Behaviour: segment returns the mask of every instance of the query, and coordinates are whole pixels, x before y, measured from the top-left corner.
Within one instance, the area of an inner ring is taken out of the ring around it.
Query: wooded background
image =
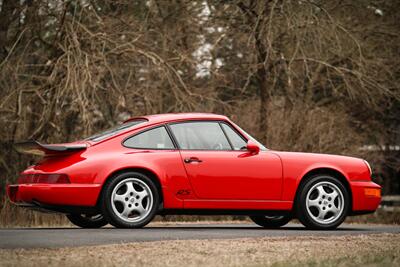
[[[69,0],[0,0],[0,195],[4,199],[4,184],[16,181],[19,172],[37,159],[17,154],[12,145],[15,141],[33,139],[48,143],[66,142],[80,139],[121,122],[131,116],[172,112],[211,112],[227,115],[271,149],[341,154],[362,157],[371,163],[376,181],[383,186],[383,194],[400,194],[400,188],[400,0],[323,0],[217,1],[210,0],[198,1]]]

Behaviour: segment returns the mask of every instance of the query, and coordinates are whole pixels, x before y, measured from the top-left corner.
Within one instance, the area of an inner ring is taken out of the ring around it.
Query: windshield
[[[146,122],[146,120],[142,119],[140,120],[135,120],[129,121],[125,123],[115,126],[104,131],[100,133],[98,133],[87,138],[84,140],[90,141],[97,142],[105,139],[106,138],[113,136],[121,132],[126,129],[137,125],[141,123]]]
[[[235,126],[239,128],[246,136],[247,138],[255,143],[259,146],[260,150],[264,150],[262,151],[268,150],[268,149],[254,138],[240,127],[239,126],[235,124]]]

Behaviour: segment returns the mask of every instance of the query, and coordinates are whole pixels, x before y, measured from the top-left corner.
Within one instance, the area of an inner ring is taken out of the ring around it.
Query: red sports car
[[[282,227],[293,218],[297,218],[309,229],[334,229],[342,223],[347,215],[370,213],[375,211],[381,200],[381,187],[371,181],[371,168],[365,160],[349,157],[331,155],[274,151],[266,148],[225,116],[210,114],[191,113],[154,115],[133,118],[116,127],[78,142],[49,145],[31,141],[16,144],[16,149],[23,153],[42,155],[42,160],[22,172],[16,185],[8,185],[7,192],[11,201],[21,206],[39,210],[65,213],[69,220],[77,226],[90,228],[101,227],[109,223],[116,227],[135,228],[146,226],[157,214],[247,215],[258,225],[268,228]]]

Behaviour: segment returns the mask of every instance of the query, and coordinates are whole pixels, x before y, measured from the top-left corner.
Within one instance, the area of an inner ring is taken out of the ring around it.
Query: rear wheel
[[[100,214],[95,215],[77,214],[67,214],[66,216],[69,220],[73,224],[82,228],[100,228],[108,224],[108,223],[104,217]]]
[[[153,181],[145,175],[137,172],[128,172],[116,176],[110,179],[105,185],[102,195],[101,208],[102,206],[102,212],[109,223],[116,227],[123,228],[141,228],[150,222],[156,214],[159,203],[159,193]]]
[[[256,216],[250,216],[250,219],[255,223],[265,228],[273,229],[274,228],[278,228],[287,224],[292,218],[290,215],[272,216],[268,216],[258,215]]]
[[[301,188],[296,200],[296,208],[297,216],[301,223],[307,227],[307,228],[314,229],[328,230],[337,228],[345,219],[350,207],[350,196],[345,186],[334,177],[327,175],[316,175],[308,180]]]

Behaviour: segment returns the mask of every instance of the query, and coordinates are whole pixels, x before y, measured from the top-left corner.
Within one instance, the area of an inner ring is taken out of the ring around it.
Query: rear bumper
[[[95,206],[101,190],[101,184],[19,184],[17,185],[7,185],[7,194],[10,200],[15,204],[29,206],[29,204],[42,203],[47,205],[68,206],[84,206],[88,207]]]
[[[365,213],[370,213],[375,211],[378,207],[381,201],[381,187],[377,184],[371,181],[352,181],[350,184],[352,192],[352,208],[353,212],[358,214]]]

